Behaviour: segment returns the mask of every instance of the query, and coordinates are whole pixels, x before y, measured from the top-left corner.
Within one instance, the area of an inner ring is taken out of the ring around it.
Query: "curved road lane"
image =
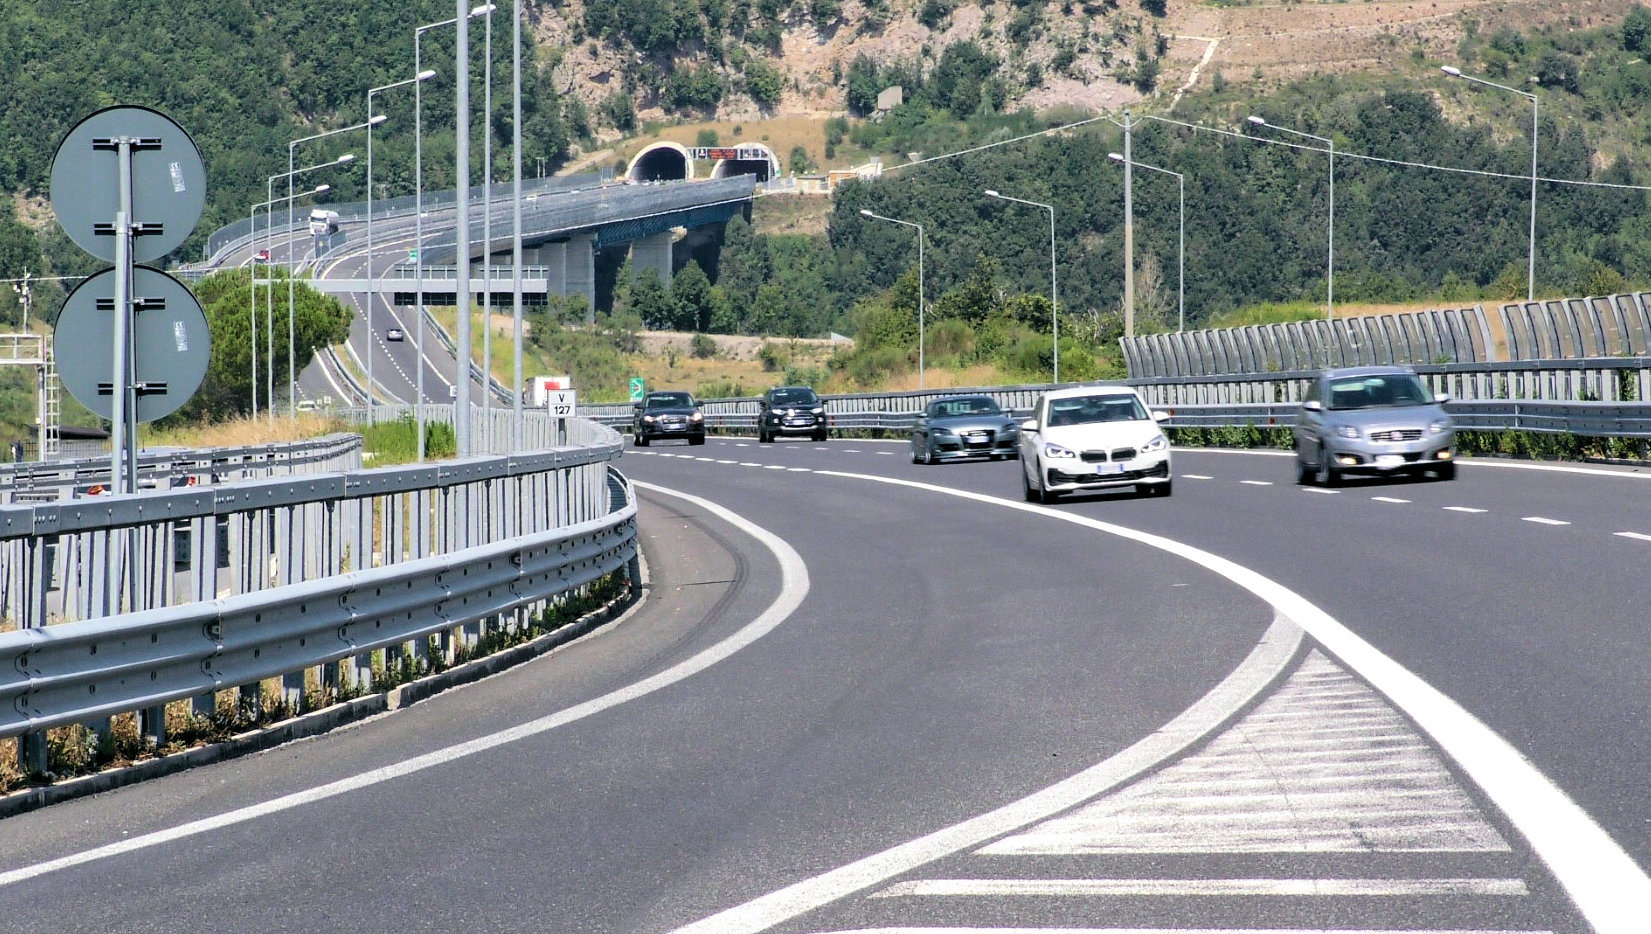
[[[777,552],[705,504],[646,491],[647,560],[658,573],[643,609],[610,630],[502,676],[322,738],[0,822],[0,912],[21,930],[270,930],[303,923],[376,930],[618,932],[669,931],[820,873],[1017,801],[1135,745],[1224,681],[1274,623],[1271,609],[1228,582],[1191,565],[1069,525],[940,508],[932,495],[775,472],[759,485],[716,466],[701,479],[662,469],[664,459],[634,466],[725,503],[793,548],[806,566],[807,597],[774,628],[708,667],[639,695],[634,687],[731,642],[787,595]],[[39,866],[133,840],[143,847],[40,873]],[[560,714],[627,691],[574,720]],[[215,814],[219,823],[185,835],[178,829]]]

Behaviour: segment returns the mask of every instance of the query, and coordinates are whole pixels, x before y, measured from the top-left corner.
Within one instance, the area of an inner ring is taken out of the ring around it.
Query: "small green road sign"
[[[629,391],[630,401],[635,402],[642,402],[645,390],[644,378],[640,377],[631,377],[629,380]]]
[[[419,256],[419,250],[416,248],[409,248],[407,252],[407,258],[411,261],[417,261]]]

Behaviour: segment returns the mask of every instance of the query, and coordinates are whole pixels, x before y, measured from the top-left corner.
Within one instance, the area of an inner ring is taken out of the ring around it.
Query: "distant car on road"
[[[935,464],[945,460],[985,457],[993,460],[1018,457],[1019,429],[1017,421],[1002,410],[993,398],[982,395],[965,395],[941,398],[930,402],[918,416],[910,438],[913,463]]]
[[[1333,485],[1345,474],[1390,475],[1431,473],[1442,480],[1455,479],[1454,424],[1442,407],[1449,395],[1433,396],[1411,368],[1399,366],[1371,366],[1325,370],[1313,378],[1303,398],[1302,410],[1293,431],[1298,483]]]
[[[270,260],[270,249],[260,249],[254,255],[254,261],[262,263],[268,263]]]
[[[386,341],[399,342],[404,341],[405,337],[403,329],[393,327],[386,330],[385,337]]]
[[[1127,386],[1083,386],[1049,392],[1040,398],[1032,419],[1021,424],[1020,440],[1025,499],[1050,504],[1062,493],[1133,486],[1140,494],[1166,496],[1172,493],[1170,444],[1158,423],[1169,418],[1166,412],[1149,412],[1139,395]]]
[[[758,429],[758,443],[770,443],[778,436],[789,434],[806,434],[816,441],[825,441],[828,433],[824,404],[812,388],[806,386],[774,387],[767,391],[759,402]]]
[[[704,419],[699,407],[690,393],[677,391],[650,392],[634,407],[633,422],[633,442],[636,447],[647,446],[655,439],[685,438],[691,445],[703,445],[705,441]]]

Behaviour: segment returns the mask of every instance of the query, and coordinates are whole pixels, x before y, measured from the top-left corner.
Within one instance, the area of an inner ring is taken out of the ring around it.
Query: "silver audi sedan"
[[[1429,473],[1445,481],[1455,478],[1454,424],[1441,405],[1450,397],[1432,394],[1411,368],[1399,366],[1371,366],[1327,370],[1317,375],[1309,386],[1293,433],[1299,483],[1335,484],[1343,475],[1356,474],[1383,476]]]
[[[918,416],[910,437],[912,459],[914,463],[934,464],[947,460],[975,458],[1006,459],[1018,456],[1019,424],[1012,415],[1003,411],[993,398],[981,395],[961,395],[932,400]]]

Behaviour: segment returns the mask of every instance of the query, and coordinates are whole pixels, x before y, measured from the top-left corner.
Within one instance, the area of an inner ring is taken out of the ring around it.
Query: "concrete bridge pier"
[[[631,267],[633,276],[640,274],[645,269],[652,269],[657,273],[660,284],[668,289],[672,282],[673,252],[675,233],[671,230],[666,230],[633,242],[631,249]]]

